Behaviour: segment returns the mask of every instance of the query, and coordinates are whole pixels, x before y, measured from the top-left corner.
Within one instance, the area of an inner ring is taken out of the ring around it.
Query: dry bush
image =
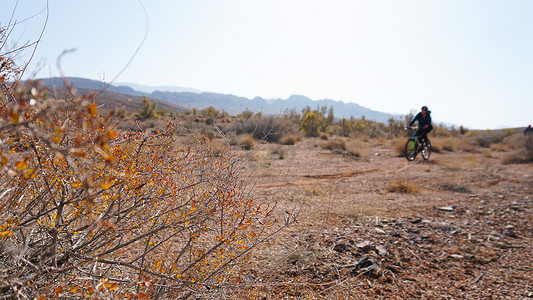
[[[233,132],[229,132],[224,135],[224,139],[227,144],[235,146],[236,145],[238,145],[239,138],[237,134],[236,133],[232,131]]]
[[[477,134],[472,134],[477,145],[482,146],[480,147],[488,148],[492,145],[497,143],[501,143],[504,139],[512,134],[513,133],[506,130],[487,130],[485,131],[475,133]]]
[[[529,163],[533,163],[533,135],[529,134],[527,135],[521,136],[521,146],[518,146],[516,150],[515,150],[503,157],[503,164]]]
[[[386,137],[377,137],[370,140],[370,142],[374,145],[379,147],[383,147],[388,145],[390,139]]]
[[[238,137],[238,140],[237,145],[241,147],[245,150],[251,150],[255,148],[257,144],[257,141],[252,135],[248,134],[243,134]]]
[[[432,149],[436,154],[442,151],[455,152],[476,152],[475,147],[467,140],[460,136],[453,137],[436,137],[430,139],[431,143]]]
[[[396,138],[391,141],[392,147],[398,157],[402,157],[405,156],[405,147],[407,140],[408,139],[400,138]],[[432,146],[433,148],[433,143]]]
[[[503,144],[507,145],[510,149],[524,149],[525,146],[527,148],[526,143],[527,145],[527,136],[526,136],[522,134],[515,134],[505,138],[502,143]]]
[[[347,153],[357,157],[361,157],[365,155],[368,151],[369,149],[368,144],[361,140],[357,139],[350,139],[346,144],[346,151]]]
[[[495,143],[490,146],[490,149],[493,151],[502,152],[506,152],[510,150],[510,146],[505,143]]]
[[[482,152],[483,157],[488,158],[494,158],[494,156],[492,152],[490,151],[486,151]]]
[[[4,143],[0,146],[0,237],[0,290],[5,298],[143,298],[203,298],[239,281],[239,271],[251,250],[270,239],[275,232],[289,224],[291,220],[275,228],[275,220],[271,215],[272,207],[259,207],[243,191],[244,182],[237,176],[240,159],[227,146],[217,150],[218,155],[213,155],[205,138],[196,138],[193,144],[176,149],[172,125],[162,130],[119,133],[113,130],[111,116],[98,116],[95,104],[81,99],[63,100],[44,99],[36,96],[36,103],[8,102],[0,110],[0,137]]]
[[[411,194],[418,193],[420,190],[418,186],[406,179],[400,178],[399,179],[395,179],[394,181],[389,182],[387,186],[386,187],[386,191],[390,193],[390,192],[401,193],[407,193]]]
[[[229,134],[231,132],[235,132],[237,135],[246,134],[252,135],[256,140],[263,140],[269,142],[278,142],[282,136],[290,134],[298,134],[298,126],[287,119],[270,116],[271,117],[253,117],[249,119],[239,120],[231,124],[221,127],[225,134]]]
[[[345,151],[346,149],[346,140],[343,138],[339,137],[335,137],[327,140],[320,143],[320,147],[324,149],[328,149],[333,151],[336,150]]]
[[[441,189],[442,190],[455,192],[462,193],[469,193],[471,192],[469,188],[459,179],[455,178],[445,178],[440,180],[437,184],[440,190]]]
[[[282,136],[280,140],[279,141],[280,144],[285,145],[294,145],[299,141],[299,137],[295,134],[287,134],[283,136]]]
[[[271,153],[278,156],[278,159],[284,159],[286,155],[286,152],[283,147],[282,147],[278,145],[277,147],[273,147],[271,151]]]
[[[525,154],[523,150],[515,150],[510,153],[506,154],[502,159],[502,163],[505,164],[514,164],[525,163]]]

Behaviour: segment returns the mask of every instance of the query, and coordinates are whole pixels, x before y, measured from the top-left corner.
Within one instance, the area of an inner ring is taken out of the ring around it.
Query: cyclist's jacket
[[[430,127],[432,127],[431,120],[431,115],[430,117],[431,111],[428,110],[425,119],[420,111],[409,124],[409,126],[412,126],[417,120],[419,123],[418,125],[420,129],[421,128],[425,127],[427,125]]]

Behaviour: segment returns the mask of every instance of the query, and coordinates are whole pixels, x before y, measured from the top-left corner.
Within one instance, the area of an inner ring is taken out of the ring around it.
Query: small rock
[[[420,218],[418,218],[410,222],[413,224],[417,224],[421,222],[423,220]]]
[[[449,256],[456,259],[460,259],[464,258],[464,256],[457,254],[452,254]]]
[[[371,250],[372,248],[372,242],[368,241],[363,241],[363,242],[356,244],[356,247],[363,251],[363,252],[367,252]]]
[[[382,245],[377,245],[375,248],[378,254],[378,255],[382,256],[386,256],[388,253],[388,252],[384,246]]]
[[[342,252],[346,250],[347,250],[348,246],[344,243],[343,242],[335,244],[334,248],[332,249],[338,252]]]
[[[380,156],[380,153],[375,153],[375,156]]]
[[[504,230],[502,234],[507,237],[515,238],[517,237],[516,234],[513,229],[508,229]]]
[[[442,206],[444,207],[439,207],[439,210],[446,211],[452,211],[458,207],[456,206]]]
[[[374,230],[379,233],[383,234],[387,233],[385,231],[379,228],[375,228]]]

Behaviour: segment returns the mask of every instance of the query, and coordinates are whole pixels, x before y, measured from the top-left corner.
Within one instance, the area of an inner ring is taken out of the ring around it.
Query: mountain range
[[[108,107],[112,108],[129,103],[133,105],[140,103],[142,95],[153,101],[157,101],[159,106],[182,111],[195,108],[200,110],[211,106],[221,111],[225,111],[232,115],[236,115],[247,109],[256,113],[260,112],[264,115],[278,115],[288,110],[294,109],[298,112],[307,107],[313,109],[324,106],[333,107],[335,118],[362,118],[363,116],[367,119],[385,123],[390,118],[397,118],[401,116],[384,113],[367,108],[354,103],[349,103],[328,99],[314,100],[301,95],[293,95],[286,99],[266,99],[259,97],[250,99],[229,94],[223,94],[199,91],[195,89],[170,86],[153,87],[128,83],[122,83],[115,85],[111,84],[107,87],[103,99],[98,100]],[[89,79],[73,77],[67,77],[66,79],[73,87],[81,92],[90,91],[96,92],[102,90],[107,84],[103,82]],[[63,78],[53,77],[39,79],[46,86],[57,89],[65,89]],[[121,104],[114,103],[118,98],[122,99]]]

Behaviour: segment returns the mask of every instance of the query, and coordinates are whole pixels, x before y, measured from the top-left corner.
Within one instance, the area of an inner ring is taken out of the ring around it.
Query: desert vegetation
[[[323,107],[289,110],[272,117],[246,110],[235,116],[211,107],[201,110],[171,111],[142,96],[135,110],[97,108],[98,94],[80,94],[71,87],[59,98],[37,82],[18,82],[20,72],[9,55],[0,55],[0,294],[1,298],[178,299],[278,299],[384,298],[451,297],[532,296],[530,266],[531,261],[531,163],[533,159],[533,138],[516,129],[481,131],[437,125],[430,136],[435,154],[428,162],[407,162],[402,157],[408,133],[403,128],[412,115],[382,123],[363,118],[335,118],[333,108]],[[523,249],[522,257],[515,255],[512,249]]]

